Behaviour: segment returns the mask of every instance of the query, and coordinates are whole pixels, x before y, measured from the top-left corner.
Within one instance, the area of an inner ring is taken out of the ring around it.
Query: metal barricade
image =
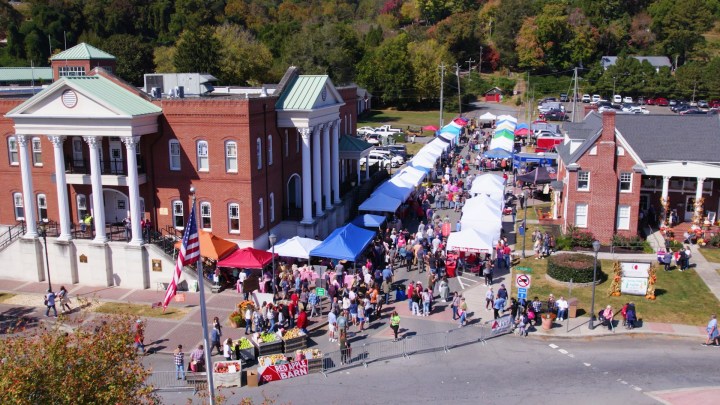
[[[473,343],[482,342],[484,343],[485,334],[484,333],[485,327],[482,325],[469,325],[464,327],[450,330],[447,333],[447,339],[445,343],[445,349],[449,350],[453,348]]]
[[[380,360],[402,357],[406,356],[405,347],[405,338],[397,341],[387,340],[380,341],[363,345],[365,353],[365,364]]]
[[[328,373],[355,366],[362,364],[362,365],[366,365],[366,361],[367,355],[364,346],[366,345],[358,346],[357,347],[353,346],[347,349],[323,354],[322,363],[322,368],[321,373],[326,376]]]
[[[439,350],[445,350],[445,346],[447,331],[427,334],[410,336],[404,339],[404,352],[406,356]]]
[[[188,378],[188,375],[193,373],[186,372],[185,379],[178,379],[175,371],[154,371],[147,376],[146,385],[153,388],[154,391],[194,391],[196,387],[191,382]]]

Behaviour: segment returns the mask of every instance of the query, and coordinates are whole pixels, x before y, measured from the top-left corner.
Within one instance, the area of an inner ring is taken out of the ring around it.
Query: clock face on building
[[[321,97],[323,101],[325,101],[327,96],[327,90],[324,86],[321,92]]]
[[[76,106],[78,99],[77,94],[72,90],[67,90],[62,93],[62,102],[64,106],[68,108],[72,108]]]

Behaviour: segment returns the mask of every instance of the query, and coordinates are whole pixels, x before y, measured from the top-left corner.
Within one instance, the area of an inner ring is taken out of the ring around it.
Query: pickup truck
[[[388,124],[375,128],[375,132],[378,133],[402,133],[402,129],[393,128]]]
[[[564,137],[560,135],[554,136],[551,134],[546,132],[542,132],[537,138],[536,143],[536,147],[535,152],[546,152],[550,151],[554,149],[556,145],[562,143],[564,139]]]

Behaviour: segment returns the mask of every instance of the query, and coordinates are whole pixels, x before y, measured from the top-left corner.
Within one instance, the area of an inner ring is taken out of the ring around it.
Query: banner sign
[[[258,370],[263,383],[274,381],[284,380],[300,376],[308,375],[308,360],[303,360],[301,361],[293,362],[264,367],[259,367]]]
[[[491,328],[489,339],[490,338],[511,332],[514,324],[511,315],[504,315],[497,319],[486,322],[485,325]]]
[[[625,294],[645,296],[647,292],[648,283],[648,279],[644,277],[621,277],[621,293]]]
[[[641,278],[649,278],[649,273],[650,263],[642,262],[622,262],[621,265],[622,270],[622,274],[624,277]]]

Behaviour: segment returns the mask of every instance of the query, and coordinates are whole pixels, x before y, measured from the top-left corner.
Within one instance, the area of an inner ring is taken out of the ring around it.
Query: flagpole
[[[200,308],[205,356],[206,370],[210,405],[215,405],[214,387],[213,380],[213,370],[211,354],[212,349],[209,343],[208,323],[207,318],[205,298],[204,280],[202,260],[202,256],[200,256],[197,263],[197,271],[198,279]],[[192,200],[191,209],[195,209],[196,202],[195,187],[191,186],[190,191],[192,195]]]

